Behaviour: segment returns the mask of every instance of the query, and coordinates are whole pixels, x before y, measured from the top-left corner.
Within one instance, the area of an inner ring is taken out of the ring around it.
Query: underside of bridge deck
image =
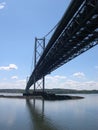
[[[36,82],[44,76],[48,74],[64,64],[68,62],[82,53],[86,51],[94,46],[98,44],[98,0],[73,0],[61,20],[59,24],[51,38],[44,51],[35,68],[30,77],[26,87],[26,90],[28,90],[34,82],[34,76]]]

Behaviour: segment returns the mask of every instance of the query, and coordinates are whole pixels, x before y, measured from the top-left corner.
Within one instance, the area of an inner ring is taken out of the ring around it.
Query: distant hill
[[[76,93],[85,94],[94,94],[98,93],[98,90],[82,90],[68,89],[45,89],[45,91],[47,91],[49,93],[62,94],[78,94]],[[23,89],[0,89],[0,93],[23,93],[26,91]],[[31,94],[33,91],[33,90],[29,90]],[[40,89],[36,91],[42,91]]]
[[[22,93],[26,90],[23,89],[0,89],[0,93]]]
[[[51,89],[53,90],[49,90],[53,92],[54,93],[63,94],[67,94],[71,93],[69,94],[75,93],[79,93],[83,94],[81,93],[86,94],[98,93],[98,90],[82,90],[68,89]]]

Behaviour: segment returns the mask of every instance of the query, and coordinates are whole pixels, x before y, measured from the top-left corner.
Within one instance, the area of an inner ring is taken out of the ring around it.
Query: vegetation
[[[68,89],[45,89],[45,91],[49,93],[60,94],[78,94],[76,93],[85,94],[97,94],[98,92],[98,90],[82,90]],[[26,91],[23,89],[0,89],[0,93],[23,93]],[[31,93],[34,91],[30,89],[29,92]],[[39,88],[37,91],[41,91]]]

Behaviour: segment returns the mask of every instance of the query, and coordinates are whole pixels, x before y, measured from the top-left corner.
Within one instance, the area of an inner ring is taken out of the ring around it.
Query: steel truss
[[[35,41],[34,54],[34,68],[36,68],[36,66],[45,48],[45,38],[40,39],[36,38],[35,37]],[[41,76],[43,77],[38,81],[36,82],[37,73],[35,73],[34,78],[34,92],[37,91],[35,90],[39,88],[42,89],[43,93],[44,92],[45,84],[45,76]],[[27,89],[27,91],[28,91],[28,90]]]
[[[53,35],[50,40],[44,51],[37,64],[29,80],[27,85],[27,89],[29,89],[32,84],[40,79],[44,76],[48,74],[64,64],[68,62],[82,53],[93,47],[98,44],[98,0],[73,0],[68,9],[61,20],[61,21]],[[34,80],[34,76],[36,73],[36,80]]]

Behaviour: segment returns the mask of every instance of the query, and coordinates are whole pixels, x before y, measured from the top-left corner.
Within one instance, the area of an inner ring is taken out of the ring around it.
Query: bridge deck
[[[96,45],[98,44],[98,0],[73,0],[70,5],[68,9],[61,20],[56,30],[50,40],[36,66],[30,77],[26,87],[26,89],[29,89],[30,87],[34,82],[34,77],[36,74],[36,78],[35,80],[37,81],[43,77],[56,69],[74,58],[84,52]]]

